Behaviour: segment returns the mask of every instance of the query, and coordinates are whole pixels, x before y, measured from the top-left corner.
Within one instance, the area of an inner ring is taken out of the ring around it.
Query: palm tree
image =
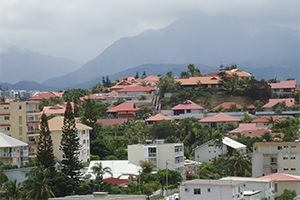
[[[6,175],[3,171],[5,166],[3,162],[1,160],[0,162],[0,187],[2,187],[3,183],[7,182],[8,180],[7,176]]]
[[[231,157],[228,157],[226,160],[226,164],[228,167],[229,173],[235,176],[244,176],[246,175],[246,171],[251,172],[251,163],[247,155],[245,154],[240,154],[242,153],[238,150],[234,150]]]
[[[5,200],[5,199],[10,200],[16,200],[21,199],[22,195],[21,187],[21,183],[16,183],[17,180],[11,180],[4,183],[2,190],[5,192],[1,194],[2,199]]]
[[[91,168],[94,174],[96,174],[96,181],[100,181],[98,180],[102,181],[103,179],[103,175],[106,173],[111,174],[109,175],[113,176],[113,172],[112,174],[111,169],[110,167],[104,167],[104,169],[101,162],[97,163],[95,163],[95,165]]]
[[[38,168],[34,168],[28,173],[25,175],[29,178],[26,180],[25,180],[23,184],[26,191],[26,197],[30,199],[47,199],[51,197],[55,197],[55,196],[51,190],[50,186],[47,183],[50,173],[49,169],[45,169],[41,166],[36,167]]]

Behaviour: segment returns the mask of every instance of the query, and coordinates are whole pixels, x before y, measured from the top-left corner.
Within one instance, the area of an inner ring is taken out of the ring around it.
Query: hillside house
[[[240,143],[227,137],[225,137],[222,141],[222,148],[219,148],[219,147],[215,145],[215,141],[213,140],[211,140],[199,146],[194,149],[195,153],[195,157],[196,161],[201,162],[208,162],[208,163],[212,162],[213,158],[218,157],[216,158],[228,155],[232,155],[231,154],[234,149],[239,151],[241,154],[245,154],[246,152],[246,145]]]
[[[172,118],[170,118],[161,114],[157,114],[157,115],[151,117],[145,120],[145,121],[148,126],[153,126],[151,125],[155,124],[155,122],[164,120],[168,121],[172,121]]]
[[[295,105],[296,102],[295,102],[294,98],[280,98],[278,99],[269,99],[269,102],[262,107],[265,111],[275,111],[279,103],[284,102],[285,102],[285,103],[287,107],[291,107],[291,106]]]
[[[174,115],[187,114],[198,114],[203,113],[204,107],[201,106],[189,100],[187,100],[183,102],[172,108],[171,110],[173,110],[174,114]]]
[[[113,119],[97,119],[97,123],[100,123],[104,129],[105,128],[108,126],[113,126],[114,124],[121,125],[126,122],[128,122],[128,118],[117,118]]]
[[[132,87],[127,87],[120,89],[117,91],[118,93],[119,94],[115,95],[116,100],[121,99],[123,99],[127,101],[137,101],[142,96],[146,96],[144,97],[152,99],[155,93],[154,93],[156,89],[152,87],[148,86],[145,87],[141,86],[130,86]]]
[[[125,102],[121,104],[107,111],[105,111],[109,114],[113,115],[114,117],[121,118],[135,118],[137,114],[137,110],[138,111],[141,109],[137,107],[136,108],[135,103],[131,102]]]
[[[212,110],[216,110],[220,108],[221,107],[224,109],[228,110],[235,105],[237,109],[238,112],[241,112],[243,108],[241,105],[234,102],[223,102],[223,103],[213,108]]]
[[[33,97],[28,100],[31,101],[42,101],[44,99],[50,99],[51,97],[53,98],[57,96],[58,97],[62,97],[64,93],[62,92],[39,92],[35,94],[34,95]]]
[[[52,106],[44,106],[43,110],[40,114],[40,118],[43,113],[44,113],[48,116],[52,115],[57,116],[64,116],[64,115],[66,108],[67,102],[63,102],[65,103],[61,105],[57,104]],[[70,102],[72,109],[73,113],[74,111],[75,106],[74,102]]]
[[[284,120],[284,118],[279,118],[275,116],[263,116],[259,117],[253,120],[252,123],[255,123],[257,127],[267,127],[271,129],[273,127],[272,120],[273,122],[274,123],[275,123],[281,120]]]
[[[272,92],[274,92],[275,94],[275,92],[279,95],[284,95],[282,94],[289,95],[289,96],[295,93],[296,89],[296,84],[297,86],[296,80],[284,80],[286,81],[282,81],[278,83],[270,83],[271,88]]]
[[[221,88],[223,84],[222,83],[223,80],[218,76],[201,76],[199,77],[190,77],[186,79],[176,79],[174,80],[181,83],[181,85],[182,89],[187,90],[195,89],[195,88],[200,86],[201,87],[205,89],[210,88],[212,89],[212,92],[220,93],[224,93],[222,89]],[[217,91],[219,92],[216,92]]]
[[[232,123],[236,127],[241,120],[241,119],[236,118],[229,115],[221,112],[213,116],[210,116],[200,120],[199,121],[202,127],[211,128],[215,128],[223,126],[229,123]]]

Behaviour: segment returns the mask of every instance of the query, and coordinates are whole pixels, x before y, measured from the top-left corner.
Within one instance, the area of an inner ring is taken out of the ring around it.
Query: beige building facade
[[[150,161],[159,169],[164,169],[169,168],[167,169],[175,170],[183,175],[184,173],[184,145],[181,143],[164,143],[163,140],[156,140],[153,144],[152,141],[148,141],[144,144],[128,145],[128,159],[130,163],[140,166],[140,160],[146,161]]]
[[[300,142],[259,142],[254,144],[254,150],[252,156],[252,177],[258,177],[264,174],[279,173],[283,173],[295,175],[300,175]]]
[[[81,148],[78,152],[78,157],[79,161],[83,162],[87,162],[90,161],[90,137],[89,135],[92,128],[81,123],[77,121],[76,122],[77,134]],[[51,130],[51,135],[53,142],[53,149],[54,155],[58,161],[61,161],[62,159],[63,152],[59,149],[61,141],[62,136],[62,132],[63,122],[64,117],[56,117],[51,119],[48,121],[50,132]]]

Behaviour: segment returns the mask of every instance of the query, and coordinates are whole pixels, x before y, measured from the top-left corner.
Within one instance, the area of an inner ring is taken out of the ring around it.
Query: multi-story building
[[[198,179],[188,181],[184,182],[180,185],[180,199],[199,200],[197,199],[209,200],[207,199],[229,200],[244,200],[244,186],[246,183],[246,181],[228,180],[218,180]]]
[[[253,152],[252,157],[252,177],[259,177],[266,174],[270,174],[279,172],[280,173],[285,173],[295,175],[300,175],[300,141],[290,142],[279,142],[259,142],[254,144]]]
[[[184,147],[182,143],[166,143],[162,140],[157,140],[153,143],[147,140],[145,144],[128,145],[128,159],[130,163],[140,166],[140,161],[150,161],[159,169],[164,169],[169,168],[167,169],[175,170],[184,175]]]
[[[0,150],[0,161],[1,161],[6,165],[8,164],[21,166],[26,164],[28,161],[28,144],[18,140],[1,132],[0,133],[0,145],[1,143]]]
[[[89,137],[90,131],[92,128],[81,123],[77,121],[76,120],[76,125],[78,137],[79,137],[79,141],[81,148],[78,153],[78,157],[79,161],[84,162],[88,162],[90,159],[90,141]],[[62,130],[64,117],[56,117],[51,119],[48,121],[50,132],[51,130],[51,135],[53,142],[53,148],[54,156],[56,157],[58,161],[62,160],[63,151],[59,150],[59,149],[62,136]]]
[[[37,139],[39,135],[39,126],[40,122],[38,118],[40,111],[38,107],[39,102],[33,101],[28,101],[22,102],[16,101],[12,101],[8,103],[0,103],[0,131],[17,139],[24,142],[29,144],[29,149],[36,148],[37,144]],[[35,156],[35,154],[30,154],[29,150],[29,157]]]

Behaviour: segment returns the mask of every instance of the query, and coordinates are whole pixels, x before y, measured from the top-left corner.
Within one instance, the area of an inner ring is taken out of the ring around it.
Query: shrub
[[[142,95],[143,96],[140,96],[138,100],[147,100],[146,96]]]

